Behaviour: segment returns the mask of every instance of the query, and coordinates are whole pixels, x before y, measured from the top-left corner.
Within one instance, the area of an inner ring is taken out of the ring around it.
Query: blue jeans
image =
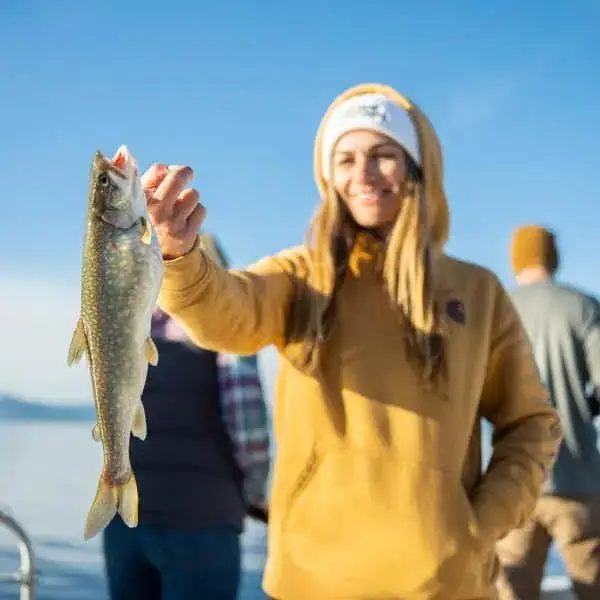
[[[117,516],[103,532],[103,548],[110,600],[236,600],[240,580],[241,556],[239,533],[235,528],[226,526],[210,527],[195,531],[177,531],[141,524],[131,529]]]

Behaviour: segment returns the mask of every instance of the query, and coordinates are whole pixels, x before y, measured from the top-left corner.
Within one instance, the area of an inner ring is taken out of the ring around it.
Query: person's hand
[[[247,508],[247,515],[252,518],[267,524],[269,519],[269,509],[268,502],[264,500],[260,500],[251,504]]]
[[[262,510],[266,512],[268,512],[269,504],[268,506],[268,501],[265,499],[264,499],[256,502],[255,505]]]
[[[150,219],[156,231],[162,254],[165,259],[173,259],[184,255],[190,251],[193,246],[206,213],[205,209],[199,202],[199,192],[193,188],[185,188],[186,184],[190,181],[193,175],[192,168],[185,166],[170,167],[162,164],[154,164],[141,176],[142,184],[146,195]]]

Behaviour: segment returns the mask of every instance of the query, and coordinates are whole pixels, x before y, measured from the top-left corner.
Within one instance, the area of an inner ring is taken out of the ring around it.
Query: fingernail
[[[178,174],[178,176],[182,179],[186,180],[192,176],[193,174],[193,170],[188,166],[181,166],[177,168],[181,169],[180,170]]]

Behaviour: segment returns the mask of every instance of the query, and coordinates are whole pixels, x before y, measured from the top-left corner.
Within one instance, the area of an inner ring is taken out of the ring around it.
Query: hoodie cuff
[[[473,508],[478,525],[481,537],[485,540],[491,543],[496,543],[508,534],[512,528],[516,526],[514,515],[508,513],[501,507],[483,495],[475,498],[473,504]]]
[[[196,287],[206,279],[209,271],[209,263],[206,257],[200,248],[200,238],[197,237],[192,248],[183,256],[168,260],[163,260],[163,269],[162,290],[173,292],[183,291],[191,287]]]

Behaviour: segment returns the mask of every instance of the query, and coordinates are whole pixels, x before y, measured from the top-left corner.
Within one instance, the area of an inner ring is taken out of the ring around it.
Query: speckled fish
[[[136,527],[138,518],[138,491],[129,456],[130,434],[142,440],[146,438],[146,420],[141,398],[149,364],[157,365],[158,352],[150,336],[151,316],[156,304],[162,278],[162,258],[156,235],[148,216],[145,196],[136,161],[123,145],[111,160],[97,152],[92,162],[85,229],[82,273],[81,312],[69,347],[67,363],[77,364],[85,353],[90,370],[97,422],[92,431],[92,438],[102,443],[104,460],[96,495],[86,519],[84,534],[86,540],[98,534],[118,512],[128,526]]]

